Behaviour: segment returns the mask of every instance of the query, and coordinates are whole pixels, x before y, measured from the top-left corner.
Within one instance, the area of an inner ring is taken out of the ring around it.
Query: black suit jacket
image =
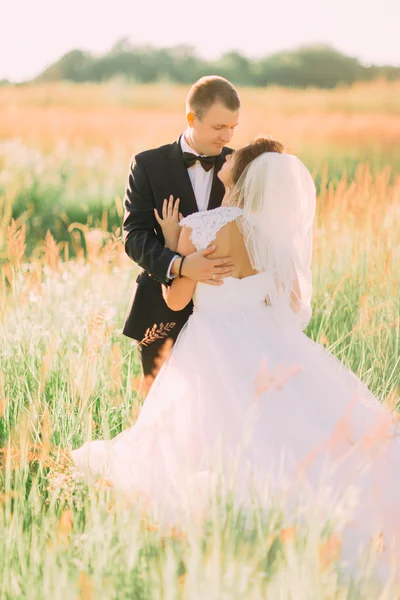
[[[179,137],[175,142],[157,148],[142,152],[132,157],[124,199],[123,237],[126,254],[142,268],[136,280],[137,286],[127,310],[122,334],[140,341],[144,336],[147,329],[155,324],[175,322],[170,336],[175,339],[194,308],[192,302],[181,311],[171,311],[167,306],[162,296],[162,284],[168,285],[167,272],[171,261],[176,253],[165,247],[162,231],[154,216],[154,207],[161,213],[163,200],[171,194],[176,198],[180,197],[180,211],[184,217],[198,210],[196,200],[187,169],[184,163]],[[217,174],[225,161],[226,155],[234,151],[224,147],[217,159],[214,171],[208,209],[219,207],[225,192],[224,187]]]

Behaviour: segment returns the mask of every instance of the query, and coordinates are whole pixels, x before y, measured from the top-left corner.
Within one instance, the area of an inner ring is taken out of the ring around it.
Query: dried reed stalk
[[[158,328],[156,323],[150,328],[147,329],[144,338],[136,345],[142,345],[146,346],[151,343],[157,340],[157,339],[161,339],[167,337],[169,333],[173,328],[177,324],[174,322],[170,322],[165,324],[161,322]]]

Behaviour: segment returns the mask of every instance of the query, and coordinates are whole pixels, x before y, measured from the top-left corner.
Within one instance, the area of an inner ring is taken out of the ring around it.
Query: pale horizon
[[[33,78],[69,51],[79,49],[98,55],[105,53],[121,38],[129,37],[133,44],[158,47],[193,46],[200,57],[214,59],[226,52],[236,50],[250,58],[258,58],[305,45],[326,44],[347,55],[357,58],[364,64],[400,66],[400,44],[396,43],[400,10],[396,0],[381,0],[378,12],[375,5],[368,6],[361,0],[341,0],[327,6],[317,0],[305,0],[300,4],[289,2],[258,8],[259,0],[246,0],[244,12],[230,4],[224,5],[206,0],[194,6],[186,0],[173,0],[167,4],[150,3],[135,6],[122,0],[113,0],[111,7],[89,0],[70,0],[67,4],[57,5],[50,0],[38,0],[34,3],[24,0],[14,0],[12,6],[7,3],[2,16],[2,35],[0,39],[0,79],[7,79],[14,83]]]

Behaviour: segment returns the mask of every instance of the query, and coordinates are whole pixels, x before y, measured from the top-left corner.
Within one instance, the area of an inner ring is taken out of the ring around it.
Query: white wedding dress
[[[250,503],[250,490],[260,490],[260,501],[268,505],[268,497],[262,495],[264,480],[268,479],[269,490],[301,480],[316,489],[321,478],[334,465],[329,479],[337,495],[355,483],[361,492],[360,502],[350,520],[357,541],[367,541],[378,530],[390,537],[399,526],[400,488],[400,443],[394,439],[397,425],[391,414],[355,375],[329,352],[282,318],[266,301],[267,274],[261,273],[241,279],[227,277],[221,287],[198,283],[194,295],[194,310],[154,382],[135,424],[111,440],[88,442],[71,453],[77,469],[90,478],[102,474],[117,488],[130,496],[133,503],[144,496],[168,523],[180,522],[198,508],[217,465],[227,475],[236,464],[235,494],[241,503]],[[197,250],[207,247],[222,227],[242,214],[241,208],[222,207],[186,217],[182,222],[192,229],[192,240]]]

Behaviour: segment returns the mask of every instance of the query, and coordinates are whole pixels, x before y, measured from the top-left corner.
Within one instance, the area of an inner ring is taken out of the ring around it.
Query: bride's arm
[[[166,303],[171,310],[178,311],[186,307],[191,300],[193,296],[197,282],[184,276],[182,277],[175,277],[171,285],[169,286],[163,286],[163,296]],[[197,251],[190,238],[190,233],[191,229],[184,225],[181,229],[177,247],[177,253],[184,257],[185,257]],[[177,259],[178,262],[183,259]]]

